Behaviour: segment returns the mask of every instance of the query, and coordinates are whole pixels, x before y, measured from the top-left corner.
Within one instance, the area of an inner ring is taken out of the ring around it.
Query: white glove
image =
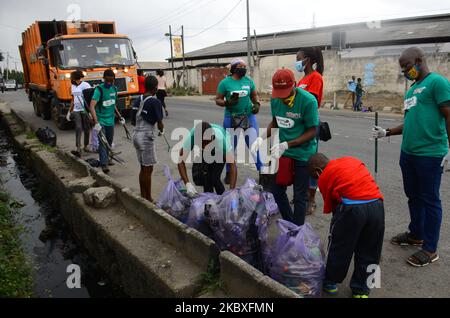
[[[261,146],[264,142],[263,138],[259,137],[258,137],[251,146],[250,151],[253,156],[257,156],[257,152]]]
[[[372,133],[373,138],[376,139],[386,137],[387,133],[386,129],[381,128],[383,127],[377,126],[373,126]]]
[[[442,161],[441,166],[444,170],[446,164],[449,164],[450,162],[450,150],[445,156]]]
[[[273,157],[275,159],[279,159],[289,147],[287,142],[282,142],[284,143],[274,145],[271,149],[271,157]]]
[[[195,197],[198,193],[195,187],[192,183],[190,183],[190,182],[186,184],[186,192],[189,197]]]
[[[98,133],[101,131],[102,127],[98,122],[94,127],[93,129]]]
[[[72,112],[68,111],[66,116],[66,120],[69,122],[71,121],[70,116],[71,118],[71,113]]]
[[[119,119],[119,121],[121,125],[125,125],[126,123],[125,119],[122,117]]]

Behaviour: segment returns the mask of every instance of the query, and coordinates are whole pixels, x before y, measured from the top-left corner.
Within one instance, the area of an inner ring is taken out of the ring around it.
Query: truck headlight
[[[65,76],[67,79],[70,79],[71,75],[70,73],[66,73]]]

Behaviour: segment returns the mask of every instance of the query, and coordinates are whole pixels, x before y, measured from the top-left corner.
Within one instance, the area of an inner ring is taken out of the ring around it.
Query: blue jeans
[[[257,138],[259,133],[259,127],[257,119],[255,115],[253,114],[248,115],[249,120],[250,128],[254,128],[249,130],[251,133],[247,136],[245,137],[245,141],[248,148],[249,149],[250,147]],[[223,124],[224,129],[232,128],[232,120],[231,116],[225,116]],[[259,172],[262,166],[262,163],[260,159],[259,150],[257,153],[256,163],[256,167]],[[233,143],[233,147],[236,148],[238,143],[238,139],[235,135]],[[230,169],[230,165],[228,163],[226,166],[226,172],[228,173]]]
[[[303,225],[305,221],[305,214],[308,201],[309,175],[306,162],[299,161],[295,160],[294,194],[294,211],[292,211],[287,194],[286,193],[287,187],[273,184],[272,188],[272,192],[281,214],[284,219],[293,223],[299,226]]]
[[[442,209],[440,197],[440,187],[443,170],[441,166],[442,158],[430,157],[423,157],[406,154],[402,150],[400,160],[400,164],[403,176],[404,190],[408,200],[411,222],[409,226],[409,230],[413,238],[419,240],[424,240],[422,248],[428,252],[434,253],[437,249],[440,233],[442,217]]]
[[[100,164],[101,167],[105,167],[108,165],[109,159],[108,153],[106,148],[103,146],[101,142],[99,142],[99,146],[98,148]],[[110,146],[111,146],[113,142],[114,132],[114,126],[102,126],[102,131],[106,138]]]

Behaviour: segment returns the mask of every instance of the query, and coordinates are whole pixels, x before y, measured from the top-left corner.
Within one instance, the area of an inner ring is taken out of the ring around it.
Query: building
[[[296,52],[301,48],[317,46],[323,50],[325,67],[324,78],[325,82],[324,93],[324,103],[334,103],[335,98],[339,104],[346,98],[346,87],[348,79],[353,75],[362,78],[367,91],[366,102],[376,107],[389,102],[389,106],[400,107],[407,84],[398,67],[398,58],[404,49],[413,45],[423,48],[427,55],[430,68],[448,77],[450,76],[449,58],[450,54],[450,14],[435,15],[331,26],[252,36],[252,76],[260,93],[270,93],[272,76],[277,69],[282,68],[294,69]],[[186,86],[196,87],[201,94],[214,94],[218,84],[228,73],[226,66],[233,58],[240,57],[247,61],[247,40],[243,39],[238,41],[229,41],[185,54],[187,81]],[[182,70],[182,59],[174,59],[175,68]],[[295,73],[299,78],[303,74]]]

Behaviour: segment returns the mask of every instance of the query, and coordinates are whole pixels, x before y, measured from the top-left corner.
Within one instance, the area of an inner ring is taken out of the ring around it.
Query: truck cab
[[[71,23],[63,21],[59,22],[53,21],[53,30],[49,25],[42,22],[37,24],[41,42],[34,54],[30,55],[30,65],[24,75],[29,78],[26,88],[30,99],[33,103],[36,115],[43,115],[45,119],[53,119],[61,130],[69,127],[65,118],[72,99],[70,74],[76,70],[81,70],[85,76],[83,80],[95,87],[103,82],[103,74],[105,70],[112,69],[116,75],[115,85],[118,91],[117,107],[124,114],[131,106],[131,97],[138,93],[137,64],[137,58],[130,39],[126,35],[115,34],[115,23],[101,22],[83,22]],[[20,48],[25,58],[25,63],[28,64],[25,44]],[[33,66],[41,77],[33,76]]]

